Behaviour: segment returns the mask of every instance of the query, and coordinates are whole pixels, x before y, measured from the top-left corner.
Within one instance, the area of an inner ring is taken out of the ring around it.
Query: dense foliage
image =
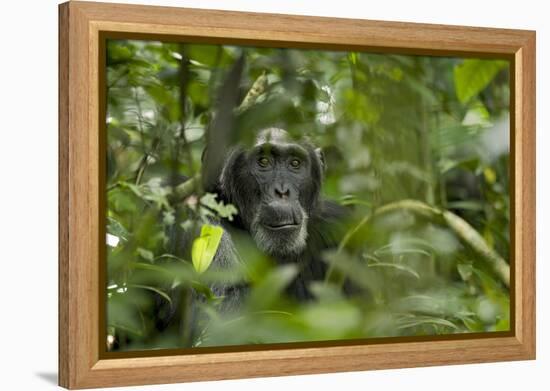
[[[332,51],[259,48],[135,41],[109,41],[107,47],[107,328],[109,349],[120,350],[441,334],[506,330],[510,328],[509,271],[510,248],[509,225],[509,69],[506,61]],[[316,301],[295,304],[283,292],[295,272],[292,265],[277,266],[244,240],[238,249],[246,267],[221,277],[209,269],[209,253],[216,250],[216,229],[202,234],[215,239],[208,243],[195,240],[202,255],[185,260],[178,247],[182,234],[196,224],[219,218],[231,218],[237,210],[201,190],[199,175],[206,134],[226,103],[219,91],[230,81],[229,71],[242,55],[245,62],[244,78],[239,82],[235,123],[229,124],[244,143],[260,128],[277,124],[297,137],[307,136],[324,150],[327,166],[323,194],[352,211],[341,246],[324,255],[332,270],[330,277],[313,285]],[[228,316],[217,312],[219,301],[207,287],[219,278],[250,282],[251,290],[241,313]],[[158,307],[169,314],[177,304],[184,315],[179,328],[159,332],[159,320],[152,317]],[[350,279],[361,291],[349,298],[342,293],[341,279]],[[170,293],[175,286],[183,287],[177,302]],[[193,337],[190,327],[198,318],[199,334]],[[194,310],[190,303],[199,294],[203,299]]]

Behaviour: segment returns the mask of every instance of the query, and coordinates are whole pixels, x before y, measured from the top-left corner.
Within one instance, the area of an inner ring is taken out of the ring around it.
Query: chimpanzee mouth
[[[299,224],[293,223],[279,223],[275,224],[265,224],[264,226],[269,229],[272,230],[279,230],[294,229],[299,227]]]

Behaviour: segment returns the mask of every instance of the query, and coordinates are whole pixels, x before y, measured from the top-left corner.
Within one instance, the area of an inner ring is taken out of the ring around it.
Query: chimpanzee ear
[[[321,167],[321,171],[324,172],[326,169],[326,164],[324,154],[321,148],[316,148],[315,150],[315,154],[317,157]]]

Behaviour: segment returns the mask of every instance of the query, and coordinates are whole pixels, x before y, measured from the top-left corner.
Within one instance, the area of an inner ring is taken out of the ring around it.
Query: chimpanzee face
[[[319,156],[319,152],[306,143],[292,142],[284,130],[271,128],[260,132],[253,147],[248,150],[241,150],[230,159],[222,174],[222,187],[236,205],[242,218],[259,248],[269,254],[279,258],[300,254],[306,247],[308,217],[319,196],[322,167],[322,161]]]

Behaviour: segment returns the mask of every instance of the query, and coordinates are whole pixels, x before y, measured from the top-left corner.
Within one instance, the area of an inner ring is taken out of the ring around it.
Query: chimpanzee
[[[320,148],[315,148],[308,140],[294,141],[284,129],[269,128],[259,131],[251,148],[240,146],[233,147],[225,157],[218,180],[209,191],[215,191],[223,201],[233,204],[239,211],[235,221],[222,221],[225,232],[213,262],[212,267],[226,267],[234,262],[234,248],[231,235],[236,232],[249,234],[259,249],[281,265],[291,263],[298,266],[299,272],[287,290],[288,295],[299,301],[309,300],[312,296],[308,288],[310,282],[324,279],[328,267],[321,259],[322,251],[337,245],[345,210],[336,204],[323,199],[320,195],[325,166],[324,158]],[[225,292],[226,286],[214,290],[226,297],[227,307],[238,306],[243,292]],[[230,298],[231,293],[237,297]]]

